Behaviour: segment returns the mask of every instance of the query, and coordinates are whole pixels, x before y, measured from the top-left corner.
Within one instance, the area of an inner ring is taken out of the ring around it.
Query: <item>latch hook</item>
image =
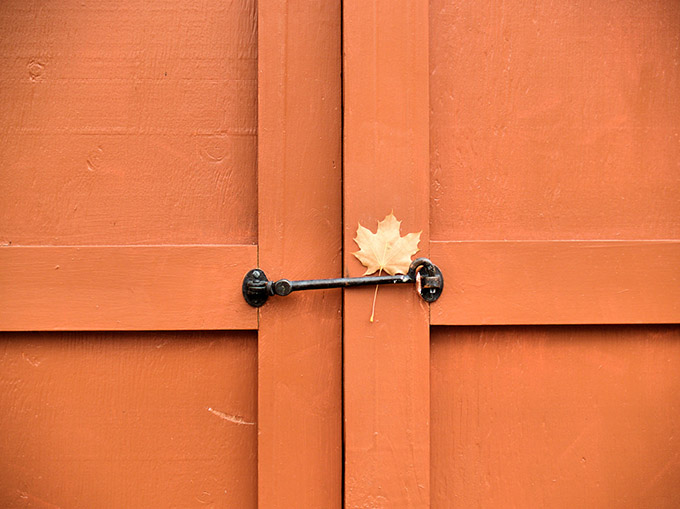
[[[418,292],[426,302],[435,302],[442,293],[444,284],[443,276],[439,268],[426,258],[418,258],[411,263],[408,273],[391,276],[367,276],[352,278],[344,278],[291,281],[287,279],[282,279],[270,282],[260,268],[251,270],[245,275],[242,286],[243,295],[247,303],[255,307],[260,307],[273,295],[285,296],[295,291],[314,289],[345,288],[359,286],[382,284],[392,284],[415,283],[419,278],[420,282]]]

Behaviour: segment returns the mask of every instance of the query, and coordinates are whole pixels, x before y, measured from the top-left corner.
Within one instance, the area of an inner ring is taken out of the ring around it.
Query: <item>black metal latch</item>
[[[242,286],[243,295],[247,303],[255,307],[261,307],[271,295],[287,296],[294,291],[313,289],[323,289],[383,284],[417,283],[420,296],[427,302],[434,302],[440,297],[444,285],[443,276],[439,268],[426,258],[418,258],[411,263],[408,273],[404,275],[384,276],[368,276],[352,278],[345,278],[291,281],[286,279],[281,279],[277,281],[269,281],[261,269],[254,269],[249,271],[244,278]]]

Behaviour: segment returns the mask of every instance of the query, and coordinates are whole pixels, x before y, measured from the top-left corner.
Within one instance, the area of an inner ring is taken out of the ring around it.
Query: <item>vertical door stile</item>
[[[403,0],[345,0],[343,33],[344,45],[344,259],[346,276],[363,274],[363,268],[351,253],[358,249],[353,240],[358,222],[374,230],[377,222],[392,211],[402,223],[402,233],[422,231],[419,256],[427,256],[429,249],[429,149],[428,8],[427,2],[410,2]],[[378,291],[375,322],[369,323],[374,288],[354,289],[345,293],[344,326],[345,472],[345,497],[347,508],[388,504],[395,507],[429,507],[430,492],[429,467],[429,307],[412,289],[386,286]]]
[[[298,279],[339,276],[341,270],[341,62],[340,1],[314,3],[290,0],[263,0],[258,6],[258,195],[259,265],[270,278],[290,277]],[[300,293],[293,298],[273,299],[260,309],[258,351],[258,501],[261,508],[320,507],[340,507],[342,502],[342,330],[340,289]]]

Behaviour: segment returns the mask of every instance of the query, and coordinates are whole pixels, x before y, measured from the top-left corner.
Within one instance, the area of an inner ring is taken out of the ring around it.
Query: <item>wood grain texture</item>
[[[436,325],[523,324],[680,323],[680,241],[509,241],[505,242],[481,241],[431,242],[431,257],[443,271],[446,286],[441,298],[431,308],[431,322]]]
[[[308,279],[338,277],[341,273],[341,182],[341,1],[308,2],[301,0],[263,0],[258,3],[259,45],[259,118],[258,122],[259,264],[269,278]],[[258,349],[259,391],[259,464],[258,501],[261,508],[340,508],[342,504],[342,305],[340,290],[298,292],[284,298],[272,298],[261,308]]]
[[[4,333],[0,338],[0,505],[4,508],[37,507],[224,507],[257,508],[257,447],[257,344],[254,332],[219,332],[81,333]]]
[[[0,507],[257,507],[257,339],[253,331],[160,332],[156,329],[257,329],[257,312],[242,301],[242,275],[257,264],[257,21],[255,0],[88,1],[28,2],[9,0],[0,4],[0,329],[40,330],[151,329],[155,332],[7,333],[0,336]]]
[[[402,232],[422,232],[419,255],[427,256],[429,243],[428,31],[427,6],[426,2],[345,0],[343,34],[345,94],[344,110],[344,252],[345,276],[359,276],[365,270],[351,253],[358,249],[353,240],[359,222],[374,231],[379,221],[392,211],[402,223]],[[383,287],[378,291],[375,322],[369,323],[374,288],[356,288],[344,293],[345,497],[346,507],[429,507],[429,307],[410,287]]]
[[[673,508],[680,506],[680,445],[677,440],[680,418],[680,329],[676,326],[563,326],[553,327],[434,327],[432,335],[432,508],[470,507],[636,507]]]
[[[257,60],[255,0],[147,2],[143,0],[39,3],[10,0],[0,3],[0,210],[0,244],[27,245],[156,244],[254,244],[256,240]]]
[[[430,85],[431,107],[432,238],[436,240],[565,239],[680,239],[680,2],[663,0],[618,2],[614,0],[591,2],[579,0],[500,2],[431,0],[430,5]]]
[[[257,329],[257,311],[245,303],[240,290],[244,274],[256,265],[256,246],[218,246],[200,245],[196,246],[128,246],[0,247],[0,330],[161,330],[212,329]]]
[[[446,283],[442,298],[430,308],[432,324],[534,324],[530,327],[433,327],[431,349],[432,507],[678,507],[678,446],[680,335],[676,325],[545,326],[540,324],[624,324],[680,321],[680,75],[680,3],[669,1],[552,1],[491,2],[431,0],[430,5],[430,108],[431,259],[443,269]]]

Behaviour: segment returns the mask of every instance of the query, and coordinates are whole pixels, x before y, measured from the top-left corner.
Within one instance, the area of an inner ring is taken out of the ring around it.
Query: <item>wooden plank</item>
[[[680,327],[672,325],[616,325],[608,326],[586,326],[434,327],[432,337],[432,507],[537,508],[680,507],[680,472],[677,467],[680,449],[677,437],[680,407],[677,403],[680,384]]]
[[[257,312],[245,303],[240,291],[243,275],[256,265],[256,246],[242,245],[191,245],[187,246],[124,246],[0,247],[0,330],[164,330],[209,329],[257,329]]]
[[[0,245],[68,245],[253,244],[257,242],[256,176],[257,134],[257,21],[255,0],[169,0],[160,3],[132,0],[107,4],[103,2],[34,4],[18,1],[0,1],[0,161]]]
[[[290,279],[336,277],[341,274],[341,14],[340,1],[308,2],[300,0],[265,0],[258,3],[259,92],[258,157],[259,211],[259,264],[270,279],[285,277]],[[284,298],[273,298],[261,308],[258,350],[259,361],[258,426],[258,503],[261,508],[319,507],[340,508],[342,504],[342,354],[341,290],[300,292]]]
[[[229,507],[249,509],[257,508],[257,336],[255,331],[41,332],[4,333],[0,335],[0,473],[0,508],[125,507]]]
[[[680,241],[462,241],[458,242],[432,242],[430,248],[433,261],[443,270],[446,285],[442,297],[432,306],[431,319],[434,325],[510,324],[583,324],[680,323]]]
[[[392,211],[402,222],[402,232],[422,231],[421,254],[427,255],[429,239],[429,134],[428,73],[428,3],[402,0],[345,0],[344,5],[345,102],[344,217],[344,255],[346,276],[362,275],[364,269],[351,253],[358,249],[353,240],[359,222],[374,230],[377,222]],[[344,331],[345,414],[346,438],[345,498],[347,507],[429,507],[429,340],[428,307],[411,288],[393,287],[378,291],[375,322],[369,323],[374,288],[359,288],[345,292]]]
[[[431,104],[432,238],[436,240],[631,240],[680,238],[680,44],[680,1],[590,2],[587,8],[576,8],[571,0],[506,2],[431,0]]]

